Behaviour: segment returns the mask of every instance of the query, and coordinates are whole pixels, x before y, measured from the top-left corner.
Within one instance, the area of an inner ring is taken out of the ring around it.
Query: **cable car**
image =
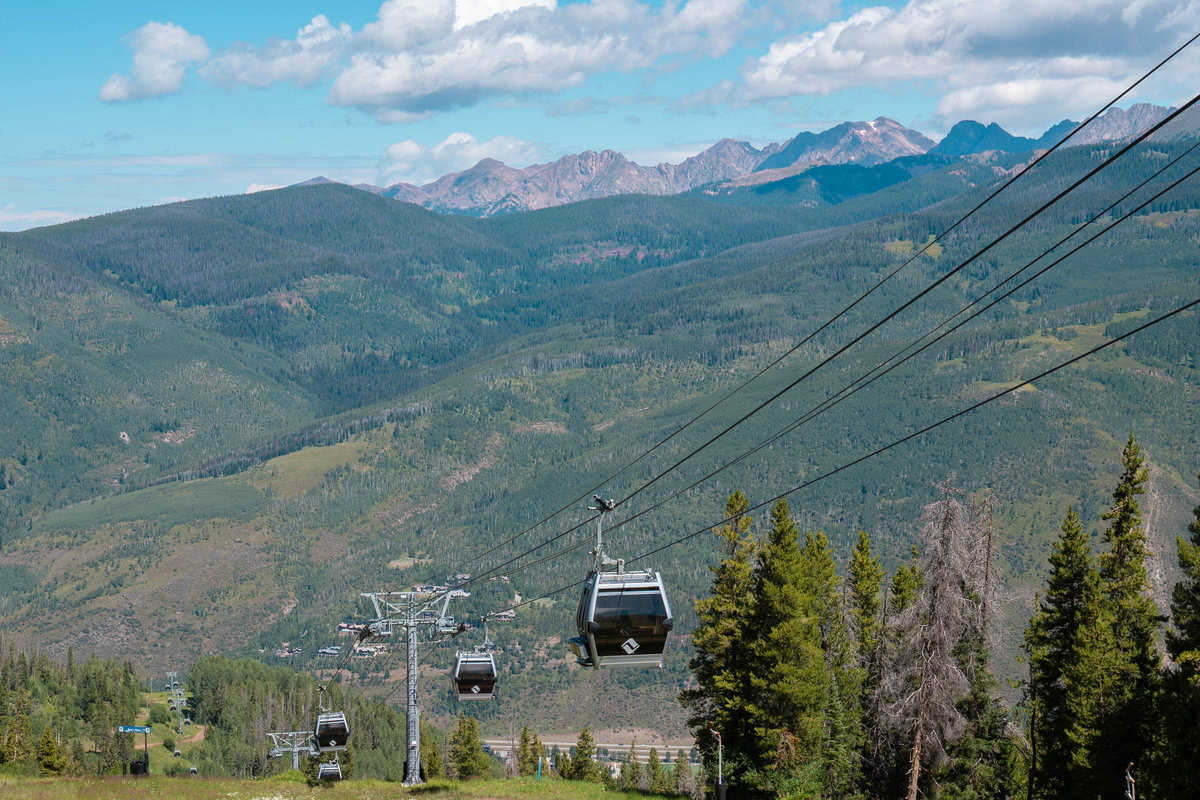
[[[346,717],[343,712],[320,712],[316,721],[314,737],[318,753],[336,752],[345,750],[350,733]]]
[[[586,579],[577,614],[577,629],[579,636],[569,640],[580,664],[593,668],[627,666],[661,666],[668,635],[674,624],[661,575],[651,570],[625,572],[621,562],[617,562],[619,568],[614,572],[592,570]]]
[[[320,763],[318,767],[318,779],[322,781],[339,781],[343,778],[340,764],[335,757],[334,761]]]
[[[453,678],[454,686],[459,700],[493,700],[497,679],[497,671],[494,659],[491,652],[458,652]]]

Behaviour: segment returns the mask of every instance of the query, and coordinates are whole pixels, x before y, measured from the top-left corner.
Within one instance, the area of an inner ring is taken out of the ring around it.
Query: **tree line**
[[[698,626],[693,636],[693,685],[681,693],[711,781],[717,765],[718,734],[723,742],[724,778],[741,797],[861,798],[933,796],[943,798],[1115,798],[1125,795],[1128,777],[1146,797],[1191,797],[1200,794],[1200,630],[1200,508],[1177,552],[1184,577],[1173,589],[1170,628],[1150,596],[1146,562],[1150,554],[1138,499],[1145,491],[1147,472],[1139,445],[1131,435],[1122,453],[1123,470],[1105,514],[1104,550],[1094,564],[1079,516],[1070,508],[1050,561],[1048,588],[1028,625],[1025,638],[1028,670],[1023,701],[1013,710],[1000,696],[988,661],[993,571],[990,499],[967,501],[948,479],[920,518],[920,548],[890,576],[889,586],[867,533],[861,531],[842,576],[823,531],[800,534],[785,499],[773,505],[765,532],[756,533],[745,494],[734,492],[725,504],[728,523],[716,530],[723,551],[708,596],[697,601]]]

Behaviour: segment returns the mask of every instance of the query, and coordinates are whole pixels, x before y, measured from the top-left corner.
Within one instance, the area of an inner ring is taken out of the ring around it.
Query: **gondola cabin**
[[[497,671],[493,655],[487,652],[463,652],[458,654],[453,675],[454,687],[459,700],[491,700],[494,696],[497,679]]]
[[[331,762],[324,762],[319,764],[318,769],[318,779],[322,781],[338,781],[342,779],[342,773],[340,763],[335,760]]]
[[[581,664],[595,668],[626,666],[661,666],[668,635],[674,624],[661,575],[653,570],[628,572],[591,572],[585,583],[577,614],[578,637],[570,642]]]
[[[318,752],[323,753],[342,751],[346,749],[349,733],[347,720],[344,712],[323,712],[318,715],[315,727],[314,738]]]

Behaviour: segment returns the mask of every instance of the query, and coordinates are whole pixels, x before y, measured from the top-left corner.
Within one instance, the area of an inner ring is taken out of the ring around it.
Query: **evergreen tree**
[[[533,741],[527,726],[522,726],[517,753],[517,763],[519,775],[524,776],[532,775],[536,774],[536,758],[533,754]]]
[[[691,765],[689,761],[683,758],[679,758],[675,762],[673,769],[673,790],[675,794],[681,797],[689,797],[694,787],[694,778]]]
[[[486,776],[489,770],[487,756],[483,751],[476,720],[460,713],[456,728],[450,739],[450,762],[457,779],[462,780]]]
[[[596,779],[599,775],[595,758],[595,747],[594,740],[589,730],[585,727],[578,735],[575,751],[563,773],[563,777],[571,780],[588,781]]]
[[[1049,798],[1089,797],[1094,775],[1094,744],[1099,732],[1100,700],[1105,693],[1106,674],[1101,663],[1111,649],[1111,627],[1105,615],[1099,575],[1091,562],[1089,542],[1076,511],[1070,508],[1062,524],[1060,536],[1049,559],[1051,567],[1045,599],[1040,601],[1026,631],[1026,649],[1030,667],[1030,696],[1035,709],[1032,737],[1038,754],[1031,775],[1037,796]]]
[[[32,762],[36,756],[36,744],[30,718],[32,703],[29,692],[23,687],[15,691],[15,701],[7,723],[8,732],[5,747],[7,760],[14,763]]]
[[[1101,712],[1102,718],[1100,738],[1096,745],[1095,764],[1103,770],[1094,787],[1105,794],[1119,792],[1123,785],[1121,767],[1131,761],[1141,764],[1143,752],[1154,737],[1153,707],[1158,685],[1160,661],[1156,639],[1162,619],[1150,594],[1146,566],[1149,550],[1137,496],[1144,494],[1148,475],[1138,443],[1131,433],[1122,455],[1122,475],[1113,493],[1113,505],[1102,517],[1111,523],[1103,536],[1109,549],[1100,556],[1100,572],[1105,608],[1112,630],[1112,651],[1106,659],[1106,692]]]
[[[542,772],[549,772],[551,765],[546,749],[540,739],[540,735],[534,735],[531,750],[531,764],[534,770],[533,774],[537,774],[539,762],[542,763]]]
[[[439,743],[439,736],[423,717],[419,721],[419,730],[421,761],[425,777],[429,779],[433,779],[445,777],[444,761]]]
[[[640,789],[642,776],[641,764],[636,759],[636,739],[630,745],[628,766],[629,766],[628,774],[624,782],[627,789],[634,790]]]
[[[750,661],[750,644],[755,638],[751,628],[754,597],[754,563],[757,547],[750,532],[752,520],[746,513],[750,503],[741,491],[734,491],[727,500],[724,515],[732,521],[716,530],[724,558],[714,569],[711,595],[695,601],[698,622],[692,638],[695,655],[689,665],[696,680],[696,688],[683,690],[679,700],[690,712],[688,723],[699,742],[705,760],[716,764],[716,742],[710,731],[710,725],[722,733],[726,764],[730,775],[739,775],[749,768],[757,752],[757,739],[747,714]]]
[[[851,557],[847,579],[847,593],[852,631],[858,646],[860,665],[868,676],[874,671],[874,661],[878,643],[879,634],[883,569],[877,557],[872,554],[869,535],[860,529]]]
[[[626,790],[637,789],[634,781],[631,769],[631,758],[624,761],[621,765],[619,779],[619,788]]]
[[[910,563],[898,566],[893,576],[889,592],[889,600],[888,615],[893,616],[910,608],[916,600],[922,585],[923,581],[919,565],[920,553],[918,547],[912,546]]]
[[[1019,790],[1019,756],[1014,742],[1008,731],[1008,710],[1004,702],[993,694],[995,682],[989,667],[989,654],[981,636],[976,636],[960,650],[960,660],[970,677],[970,695],[959,704],[966,723],[962,736],[948,750],[948,762],[937,778],[938,793],[946,800],[989,800],[1016,797]]]
[[[668,794],[671,788],[667,780],[669,776],[664,770],[660,761],[657,749],[651,746],[648,758],[648,777],[649,791],[656,794]]]
[[[751,701],[746,710],[757,739],[755,783],[762,789],[778,792],[798,791],[790,782],[797,781],[807,785],[820,780],[820,751],[823,741],[828,682],[816,600],[802,586],[805,568],[798,540],[798,533],[786,500],[781,499],[772,507],[769,535],[760,551],[755,583],[754,614],[750,625],[756,636],[750,647],[752,668],[749,677]]]
[[[860,696],[863,678],[841,594],[832,550],[823,531],[807,534],[801,556],[802,567],[799,579],[802,594],[810,604],[806,613],[816,616],[819,628],[821,649],[824,655],[824,706],[821,713],[824,718],[822,743],[817,756],[823,763],[826,796],[845,797],[862,782],[858,754],[861,744],[862,709]]]

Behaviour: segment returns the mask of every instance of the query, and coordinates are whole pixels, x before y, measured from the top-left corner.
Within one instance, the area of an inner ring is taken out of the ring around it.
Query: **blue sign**
[[[138,733],[147,734],[151,733],[151,726],[137,726],[121,725],[116,729],[121,733]]]

